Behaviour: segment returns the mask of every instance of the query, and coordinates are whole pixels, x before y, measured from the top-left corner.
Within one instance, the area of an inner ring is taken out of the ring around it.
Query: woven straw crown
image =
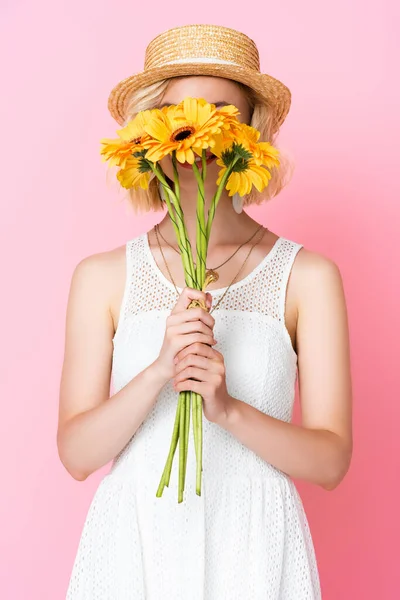
[[[145,55],[144,71],[130,76],[117,84],[111,92],[108,102],[110,113],[120,125],[124,125],[127,118],[126,110],[131,94],[141,88],[161,80],[176,76],[195,75],[206,75],[222,77],[243,83],[256,91],[274,112],[275,120],[274,132],[278,129],[283,122],[290,108],[291,98],[290,90],[280,81],[269,75],[260,72],[259,52],[254,42],[246,35],[233,29],[214,25],[188,25],[171,29],[160,34],[149,43]]]

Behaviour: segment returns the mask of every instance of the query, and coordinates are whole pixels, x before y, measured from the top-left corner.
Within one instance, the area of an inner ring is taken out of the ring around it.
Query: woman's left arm
[[[298,375],[302,421],[301,426],[276,419],[237,399],[227,404],[227,409],[221,413],[220,425],[227,429],[244,444],[267,461],[290,476],[313,482],[328,490],[334,489],[341,481],[349,468],[352,451],[352,390],[350,366],[350,355],[347,312],[341,274],[336,264],[321,255],[307,251],[299,254],[297,263],[291,275],[291,290],[295,293],[298,310],[296,341],[298,360]]]

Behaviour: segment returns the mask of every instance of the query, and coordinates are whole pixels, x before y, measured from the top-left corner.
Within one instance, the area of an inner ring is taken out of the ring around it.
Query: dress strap
[[[287,291],[288,283],[294,262],[298,252],[303,246],[302,244],[283,238],[280,246],[279,269],[278,280],[279,278],[278,288],[279,292],[277,296],[277,307],[279,320],[284,324],[285,322],[285,312]]]
[[[125,245],[125,275],[123,295],[120,308],[117,328],[113,340],[114,341],[121,330],[127,316],[131,310],[131,305],[132,293],[131,293],[133,281],[133,274],[135,270],[134,262],[135,260],[135,246],[137,243],[137,238],[128,240]]]

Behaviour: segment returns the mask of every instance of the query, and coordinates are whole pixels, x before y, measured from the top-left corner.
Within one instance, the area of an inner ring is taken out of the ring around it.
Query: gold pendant
[[[205,274],[205,278],[209,278],[209,283],[217,281],[219,278],[218,272],[212,269],[207,269]]]

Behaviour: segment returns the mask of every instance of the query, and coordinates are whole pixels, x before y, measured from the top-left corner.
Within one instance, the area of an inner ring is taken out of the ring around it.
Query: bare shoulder
[[[125,244],[110,250],[92,254],[85,257],[77,264],[74,270],[73,277],[77,282],[81,282],[88,286],[95,285],[97,289],[110,290],[110,284],[113,280],[118,279],[118,271],[125,271]]]
[[[319,321],[329,319],[331,325],[336,324],[337,330],[342,330],[345,334],[347,326],[347,306],[341,272],[337,264],[331,259],[321,253],[310,250],[303,246],[297,254],[288,283],[288,294],[287,298],[288,312],[288,328],[297,351],[299,348],[300,336],[311,336],[311,327],[320,327]]]
[[[310,250],[306,247],[302,247],[298,254],[294,263],[291,278],[292,295],[294,296],[298,308],[302,302],[313,296],[326,293],[341,293],[343,288],[342,276],[338,265],[330,258],[321,253]]]
[[[306,312],[312,313],[320,303],[332,303],[336,299],[341,298],[342,312],[344,308],[344,299],[341,276],[338,266],[334,261],[320,253],[308,249],[303,246],[298,252],[293,264],[288,282],[285,310],[285,323],[291,338],[294,349],[298,352],[299,317]]]
[[[126,245],[124,244],[110,250],[94,253],[85,257],[76,265],[72,276],[71,289],[71,294],[78,293],[83,293],[88,296],[96,296],[97,300],[101,302],[105,308],[108,308],[113,321],[122,297],[125,279],[126,265]]]

